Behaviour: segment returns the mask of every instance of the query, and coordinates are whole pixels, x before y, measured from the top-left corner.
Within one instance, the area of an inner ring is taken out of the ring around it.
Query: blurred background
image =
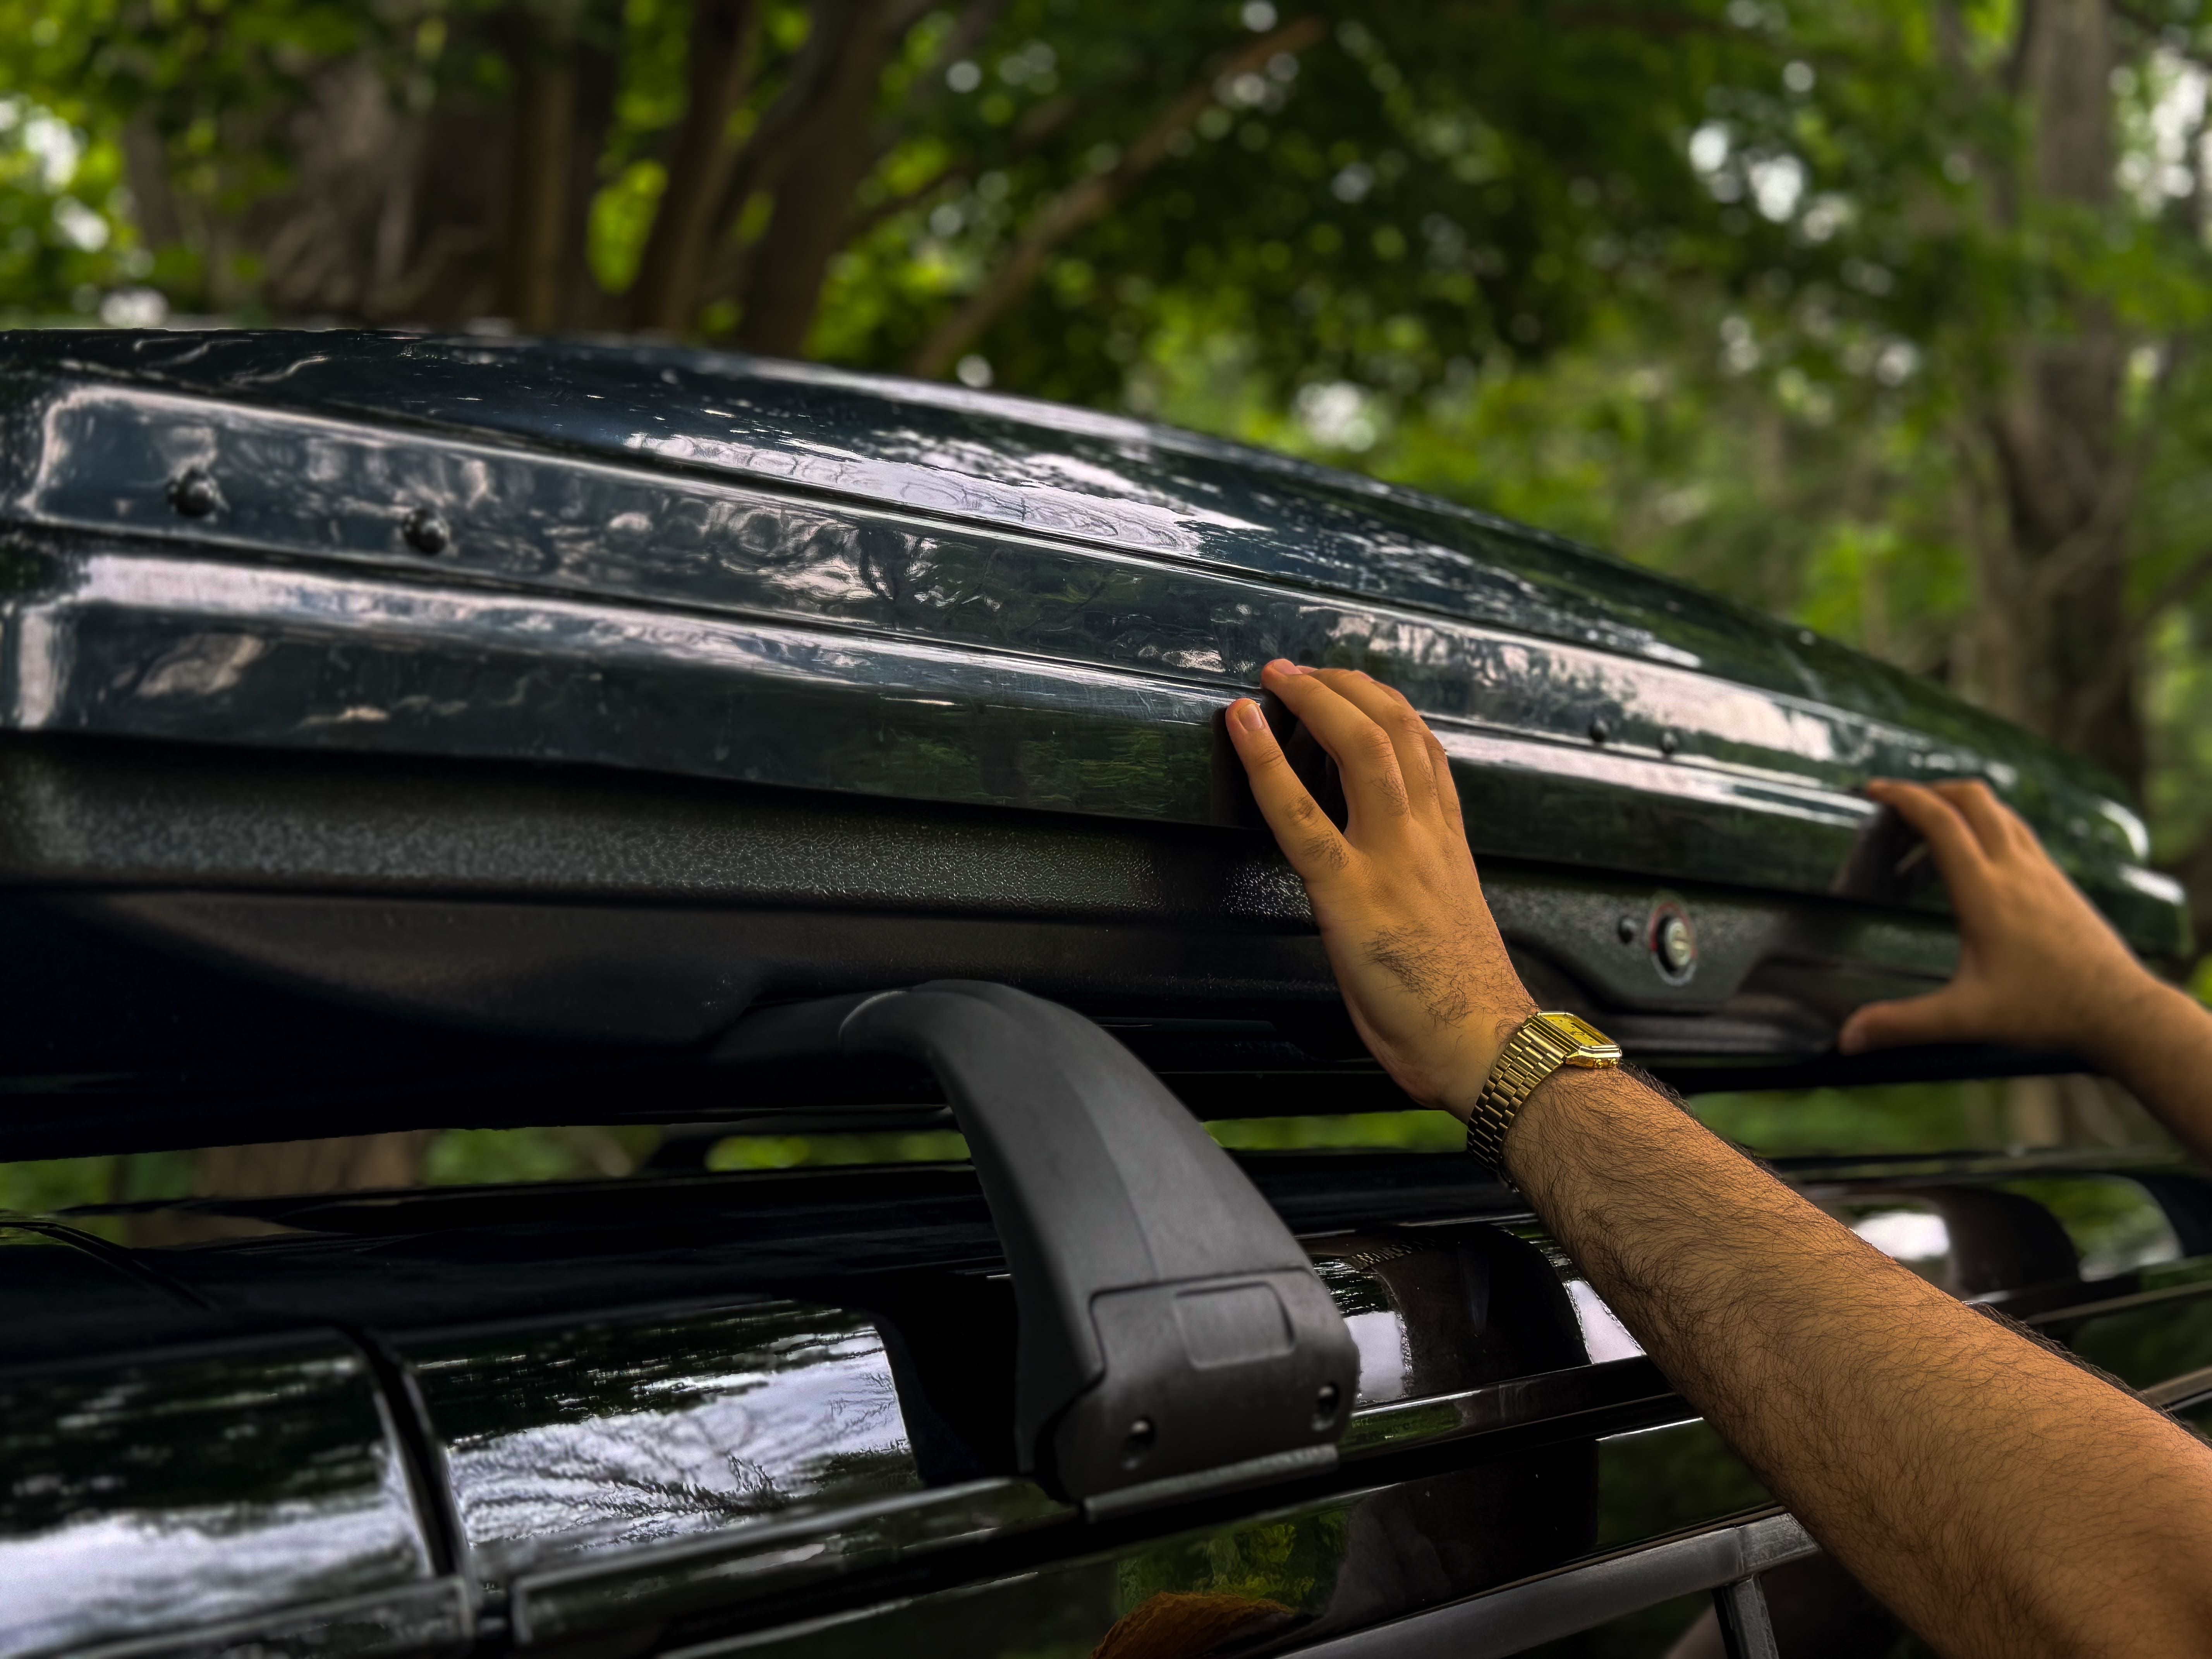
[[[2185,0],[0,0],[0,319],[16,325],[344,325],[657,337],[937,377],[1134,413],[1358,468],[1583,538],[1856,644],[2100,762],[2144,805],[2158,860],[2189,886],[2203,951],[2212,942],[2212,232],[2206,129],[2212,19]],[[2134,1106],[2070,1082],[1777,1109],[1744,1097],[1711,1108],[1762,1145],[1982,1145],[2148,1134]],[[410,1156],[434,1178],[623,1172],[645,1154],[597,1130],[523,1142],[462,1131]],[[762,1141],[715,1153],[733,1166],[816,1157]]]

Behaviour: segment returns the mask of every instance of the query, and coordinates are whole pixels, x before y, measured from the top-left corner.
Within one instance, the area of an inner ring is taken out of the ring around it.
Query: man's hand
[[[2028,825],[1978,781],[1921,786],[1877,780],[1868,787],[1872,799],[1893,809],[1925,838],[1951,898],[1960,938],[1960,961],[1953,980],[1942,991],[1912,1000],[1869,1004],[1852,1015],[1839,1036],[1846,1054],[1902,1044],[1985,1042],[2073,1052],[2101,1062],[2112,1042],[2157,1001],[2161,988],[2112,927],[2051,860]]]
[[[2169,1419],[1961,1306],[1933,1285],[1883,1256],[1629,1073],[1558,1072],[1529,1095],[1505,1147],[1513,1176],[1546,1223],[1674,1382],[1841,1563],[1941,1651],[1981,1659],[2025,1654],[2203,1656],[2212,1642],[2212,1454]],[[1346,1001],[1370,1048],[1411,1096],[1465,1114],[1511,1029],[1533,1009],[1485,906],[1443,750],[1403,699],[1359,674],[1275,664],[1263,678],[1338,761],[1351,812],[1338,832],[1290,769],[1254,703],[1239,700],[1227,722],[1267,820],[1306,885]],[[2105,1017],[2098,972],[2142,974],[2120,943],[2041,858],[2025,827],[1923,790],[1895,804],[1930,836],[1972,945],[1958,982],[1937,996],[1861,1013],[1875,1041],[2017,1034],[2023,1018],[2045,1044],[2072,1036],[2051,1025],[2049,975],[2063,975],[2084,1023]],[[2172,1043],[2172,1063],[2202,1097],[2212,1097],[2212,1022],[2201,1013]]]
[[[1350,811],[1346,830],[1339,832],[1291,769],[1255,702],[1242,698],[1230,708],[1227,725],[1265,818],[1305,885],[1346,1006],[1364,1042],[1399,1085],[1415,1100],[1468,1116],[1504,1041],[1535,1007],[1512,968],[1482,895],[1444,750],[1401,695],[1354,671],[1304,669],[1279,659],[1263,670],[1263,685],[1283,701],[1337,762]]]
[[[1950,895],[1960,939],[1960,963],[1949,985],[1925,997],[1863,1006],[1845,1023],[1838,1043],[1846,1054],[1912,1043],[1987,1042],[2072,1053],[2118,1080],[2200,1158],[2212,1159],[2212,1018],[2191,995],[2151,974],[2042,848],[2030,827],[1978,781],[1920,786],[1876,780],[1868,792],[1923,833]]]

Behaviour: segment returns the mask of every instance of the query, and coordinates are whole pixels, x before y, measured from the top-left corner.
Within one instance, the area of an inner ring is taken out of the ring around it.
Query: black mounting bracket
[[[1158,1079],[1109,1033],[1068,1008],[998,983],[940,980],[906,989],[763,1009],[744,1018],[714,1049],[717,1063],[787,1073],[794,1063],[848,1063],[893,1055],[924,1062],[936,1073],[965,1137],[1011,1270],[1018,1318],[1015,1430],[1019,1467],[1095,1516],[1329,1468],[1351,1411],[1359,1370],[1355,1344],[1301,1247],[1243,1172]]]

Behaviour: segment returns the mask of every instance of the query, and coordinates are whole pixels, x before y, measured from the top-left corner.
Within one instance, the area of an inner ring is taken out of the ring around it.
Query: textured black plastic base
[[[1300,887],[1263,833],[682,781],[604,769],[319,755],[52,736],[0,737],[0,993],[10,1014],[0,1048],[0,1139],[11,1150],[191,1143],[438,1124],[712,1117],[824,1100],[799,1085],[740,1098],[694,1062],[749,1006],[959,976],[1007,981],[1097,1016],[1207,1116],[1394,1109],[1407,1103],[1365,1058],[1340,1004]],[[1826,1074],[1834,1022],[1860,1000],[1926,989],[1947,970],[1954,946],[1941,918],[1838,901],[1729,890],[1660,890],[1638,875],[1492,863],[1486,888],[1526,977],[1549,1005],[1589,1012],[1638,1057],[1688,1088],[1708,1071],[1742,1080]],[[1659,971],[1641,927],[1662,902],[1697,919],[1700,957],[1687,978]],[[918,1074],[886,1073],[856,1097],[885,1103],[935,1097]]]

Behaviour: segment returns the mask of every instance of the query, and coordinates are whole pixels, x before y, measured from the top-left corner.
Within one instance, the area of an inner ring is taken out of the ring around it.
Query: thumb
[[[1875,1002],[1861,1006],[1848,1018],[1838,1035],[1838,1046],[1841,1053],[1853,1054],[1881,1048],[1954,1041],[1960,1036],[1958,1002],[1951,988],[1912,999]]]

